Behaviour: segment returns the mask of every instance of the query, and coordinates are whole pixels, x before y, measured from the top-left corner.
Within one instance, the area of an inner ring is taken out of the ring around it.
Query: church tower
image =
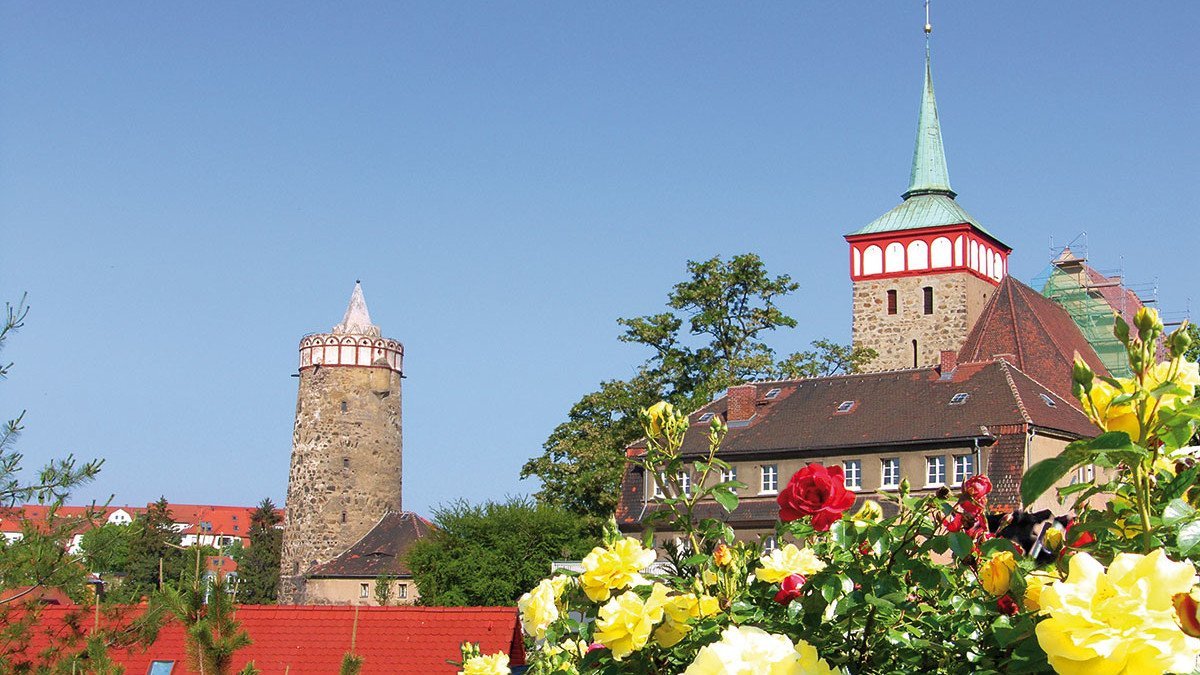
[[[329,332],[304,336],[299,345],[299,384],[283,540],[279,601],[284,604],[305,603],[305,571],[338,555],[366,534],[387,511],[401,511],[402,444],[401,401],[403,346],[397,341],[382,337],[380,329],[371,322],[360,284],[356,282],[344,319]]]
[[[980,225],[956,201],[950,185],[932,80],[927,25],[925,77],[909,186],[898,206],[859,230],[844,236],[850,246],[850,269],[853,288],[853,345],[872,348],[880,354],[867,370],[887,370],[929,366],[938,362],[942,350],[958,351],[987,302],[1007,272],[1007,259],[1012,250]]]

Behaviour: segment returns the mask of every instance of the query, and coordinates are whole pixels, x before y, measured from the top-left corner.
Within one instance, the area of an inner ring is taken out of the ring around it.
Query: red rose
[[[811,463],[794,474],[786,487],[776,498],[780,508],[780,519],[784,522],[790,522],[805,516],[812,516],[812,527],[818,531],[827,531],[854,503],[855,495],[845,488],[843,471],[840,465],[826,467],[816,463]]]
[[[970,497],[977,502],[983,502],[988,494],[992,491],[992,483],[986,475],[975,475],[970,478],[963,484],[962,493]]]
[[[947,517],[943,519],[943,525],[948,532],[959,532],[963,527],[963,513],[959,511],[955,511],[953,517]]]
[[[1006,594],[997,599],[997,606],[1000,613],[1008,616],[1012,616],[1019,612],[1019,607],[1013,598],[1010,595]]]
[[[780,583],[780,589],[774,598],[775,602],[782,604],[786,606],[793,600],[803,596],[802,587],[807,582],[804,576],[797,574],[793,574],[783,579]]]

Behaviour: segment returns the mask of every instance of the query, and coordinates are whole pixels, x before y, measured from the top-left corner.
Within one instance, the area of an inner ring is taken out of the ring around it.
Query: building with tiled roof
[[[712,500],[699,505],[696,517],[727,521],[743,536],[772,537],[778,514],[777,494],[795,472],[811,462],[842,466],[847,486],[863,499],[897,493],[905,479],[916,494],[960,486],[970,476],[985,472],[995,484],[989,505],[1000,512],[1020,508],[1019,485],[1024,471],[1035,462],[1057,455],[1071,441],[1098,433],[1071,394],[1071,365],[1078,356],[1100,373],[1109,372],[1069,310],[1008,275],[1009,248],[960,207],[950,187],[927,47],[924,84],[909,186],[900,205],[845,238],[850,247],[850,276],[853,289],[853,343],[880,353],[866,374],[754,383],[731,387],[726,395],[693,412],[689,418],[696,431],[685,435],[683,457],[699,459],[707,455],[707,426],[715,416],[730,427],[718,456],[732,465],[728,472],[708,477],[710,482],[740,481],[738,508],[730,514]],[[642,532],[647,517],[661,507],[662,487],[639,467],[626,467],[616,516],[623,531]],[[699,480],[689,465],[678,480],[683,485]],[[1064,478],[1064,482],[1091,479],[1095,468]],[[1046,495],[1033,508],[1062,508]],[[645,451],[641,440],[625,450],[633,457]],[[665,532],[658,535],[660,545],[674,534]]]
[[[404,557],[412,545],[435,529],[432,523],[412,512],[387,512],[367,534],[335,558],[310,570],[306,586],[306,603],[313,604],[379,605],[375,595],[375,585],[382,576],[391,586],[391,604],[415,604],[419,597],[419,592]]]
[[[252,660],[259,672],[272,675],[327,675],[338,672],[344,655],[350,651],[363,658],[362,674],[454,674],[459,668],[448,662],[459,660],[461,642],[477,642],[485,653],[505,652],[514,667],[525,663],[524,643],[515,607],[420,607],[266,606],[244,605],[237,608],[236,619],[251,637],[251,644],[234,654],[231,672],[238,672]],[[89,609],[76,606],[44,606],[27,646],[10,645],[3,654],[11,666],[39,665],[43,650],[52,643],[68,649],[81,649],[93,624]],[[183,675],[195,672],[187,667],[183,626],[173,621],[162,628],[152,646],[109,649],[109,657],[132,674]]]

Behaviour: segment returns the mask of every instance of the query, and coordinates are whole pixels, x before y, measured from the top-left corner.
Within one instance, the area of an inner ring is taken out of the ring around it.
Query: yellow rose
[[[1012,552],[1004,551],[995,554],[979,566],[978,575],[981,584],[986,591],[997,597],[1005,594],[1011,589],[1013,572],[1018,568]]]
[[[1089,393],[1085,395],[1084,410],[1093,421],[1107,431],[1123,431],[1136,441],[1140,434],[1140,424],[1130,401],[1114,405],[1112,401],[1119,396],[1135,391],[1132,380],[1126,379],[1117,380],[1122,384],[1122,389],[1117,389],[1105,381],[1097,379]],[[1094,405],[1095,413],[1091,410]]]
[[[1038,571],[1032,573],[1026,577],[1026,590],[1021,603],[1026,611],[1037,611],[1041,608],[1040,603],[1041,592],[1045,586],[1058,580],[1058,578],[1047,572]]]
[[[663,424],[666,418],[670,417],[674,411],[673,406],[665,401],[659,401],[648,408],[646,412],[649,419],[649,435],[656,438],[662,435],[663,431]]]
[[[596,623],[597,630],[593,638],[610,649],[615,660],[619,661],[645,646],[655,624],[661,621],[663,613],[661,603],[663,599],[652,594],[651,599],[646,603],[634,592],[628,591],[613,598],[601,608]]]
[[[531,591],[523,595],[518,601],[518,607],[521,617],[522,625],[526,633],[538,639],[544,639],[547,627],[559,618],[560,614],[557,603],[568,577],[560,576],[553,579],[544,579]]]
[[[589,598],[594,602],[603,602],[610,597],[612,591],[631,586],[643,585],[647,583],[640,572],[653,563],[656,557],[655,552],[651,549],[645,549],[637,539],[626,538],[615,543],[609,548],[596,547],[582,560],[583,573],[579,578],[581,586]]]
[[[1064,542],[1065,528],[1060,523],[1055,523],[1052,527],[1045,532],[1043,539],[1044,546],[1051,551],[1056,552],[1062,548]]]
[[[784,635],[768,633],[759,628],[746,626],[730,626],[723,631],[719,641],[705,646],[698,653],[683,675],[829,675],[838,672],[830,668],[827,662],[819,658],[815,648],[803,641],[795,645]]]
[[[877,502],[872,500],[865,500],[859,510],[854,513],[850,518],[857,524],[865,524],[879,522],[883,517],[883,513],[881,505]]]
[[[799,549],[793,544],[788,544],[782,548],[773,550],[767,555],[760,558],[760,567],[753,572],[759,580],[772,584],[777,583],[794,574],[798,574],[806,577],[821,571],[826,567],[825,563],[819,559],[810,548]]]
[[[1108,570],[1085,552],[1071,556],[1067,579],[1044,586],[1040,596],[1041,613],[1050,617],[1037,624],[1036,633],[1039,644],[1046,653],[1051,666],[1061,675],[1130,674],[1158,674],[1166,672],[1191,672],[1200,653],[1200,639],[1187,636],[1179,629],[1172,601],[1175,594],[1190,592],[1197,572],[1191,562],[1172,562],[1160,548],[1147,555],[1123,553],[1116,556]]]
[[[490,655],[481,655],[472,657],[466,660],[463,665],[463,670],[459,671],[459,675],[510,675],[511,671],[508,667],[509,655],[502,653]]]

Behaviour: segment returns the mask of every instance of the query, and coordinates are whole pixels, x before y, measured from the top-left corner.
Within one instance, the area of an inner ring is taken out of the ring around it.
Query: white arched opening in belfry
[[[883,270],[883,258],[882,249],[876,245],[871,245],[866,248],[863,255],[863,275],[880,274]]]
[[[907,269],[913,270],[918,269],[925,269],[929,267],[929,255],[928,246],[926,242],[922,240],[914,240],[908,244],[907,251]]]
[[[935,268],[949,267],[952,265],[951,244],[950,240],[945,237],[938,237],[932,242],[931,251],[931,266]]]
[[[859,276],[862,274],[861,267],[861,253],[857,247],[852,247],[852,267],[854,276]]]
[[[887,245],[885,252],[885,272],[892,272],[903,271],[905,268],[905,249],[904,245],[898,242],[894,242]]]

